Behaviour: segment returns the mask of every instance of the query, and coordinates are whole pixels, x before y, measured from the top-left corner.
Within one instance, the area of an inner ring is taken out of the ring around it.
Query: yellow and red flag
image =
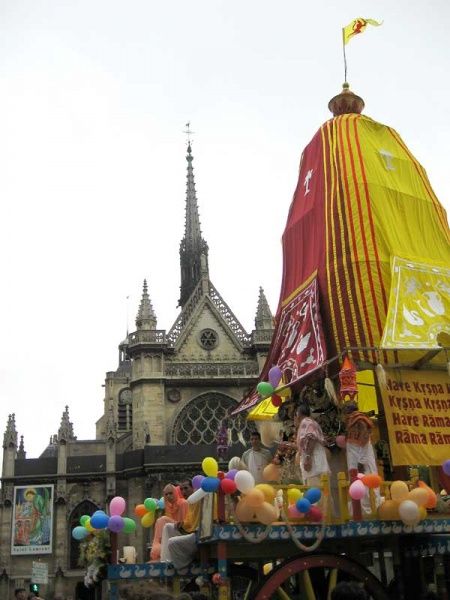
[[[350,24],[343,28],[343,41],[345,46],[355,35],[362,33],[366,29],[367,25],[379,26],[383,23],[372,19],[357,18],[353,20]]]

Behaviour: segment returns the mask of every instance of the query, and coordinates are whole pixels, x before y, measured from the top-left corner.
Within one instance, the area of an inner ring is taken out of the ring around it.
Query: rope
[[[295,532],[289,520],[283,507],[281,511],[281,516],[283,517],[292,540],[298,549],[302,550],[304,552],[312,552],[316,550],[320,545],[324,538],[325,530],[325,516],[327,512],[328,495],[324,495],[323,510],[323,516],[321,524],[321,528],[319,532],[318,536],[316,540],[311,546],[307,546],[300,542],[295,535]]]
[[[267,526],[265,531],[255,537],[250,537],[242,525],[237,516],[235,512],[234,506],[231,506],[231,512],[234,520],[239,532],[245,540],[251,543],[255,544],[260,543],[265,540],[268,536],[272,529],[272,525]]]

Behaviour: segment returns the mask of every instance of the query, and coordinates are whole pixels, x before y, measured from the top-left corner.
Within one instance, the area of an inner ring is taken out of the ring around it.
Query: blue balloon
[[[106,528],[108,524],[109,518],[103,511],[98,511],[91,517],[90,522],[91,526],[96,529],[102,529]]]
[[[80,541],[87,537],[89,534],[89,532],[85,527],[81,526],[76,526],[72,531],[72,537],[76,540]]]
[[[296,507],[298,511],[305,514],[308,513],[311,507],[311,502],[306,498],[304,497],[296,501]]]
[[[313,504],[319,501],[321,497],[321,490],[318,488],[310,488],[305,492],[303,497],[307,499],[312,504]],[[92,524],[92,519],[91,522]]]
[[[220,484],[220,480],[218,478],[214,477],[206,477],[202,480],[201,485],[201,489],[206,492],[214,492],[218,490]]]
[[[161,510],[164,510],[165,504],[164,500],[162,497],[161,499],[157,500],[157,508]]]

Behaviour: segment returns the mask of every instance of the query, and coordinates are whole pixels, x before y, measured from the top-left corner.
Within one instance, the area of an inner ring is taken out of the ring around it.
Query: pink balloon
[[[340,448],[345,448],[346,444],[346,436],[344,435],[340,435],[336,436],[336,445]]]
[[[352,499],[355,500],[360,500],[365,496],[366,490],[366,489],[363,483],[359,480],[355,480],[350,486],[349,490],[349,494]]]
[[[126,506],[126,502],[124,498],[119,496],[117,496],[112,499],[109,506],[109,512],[111,516],[120,516],[125,510]]]
[[[304,517],[304,514],[298,511],[295,504],[288,506],[288,514],[289,518],[292,518],[299,519]]]
[[[362,480],[364,478],[365,474],[363,473],[358,473],[357,476],[356,476],[358,480]]]

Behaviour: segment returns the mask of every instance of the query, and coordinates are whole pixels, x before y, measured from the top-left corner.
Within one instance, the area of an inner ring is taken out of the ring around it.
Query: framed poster
[[[52,552],[53,511],[54,486],[51,484],[39,486],[14,486],[14,501],[11,543],[11,555],[48,554]]]

